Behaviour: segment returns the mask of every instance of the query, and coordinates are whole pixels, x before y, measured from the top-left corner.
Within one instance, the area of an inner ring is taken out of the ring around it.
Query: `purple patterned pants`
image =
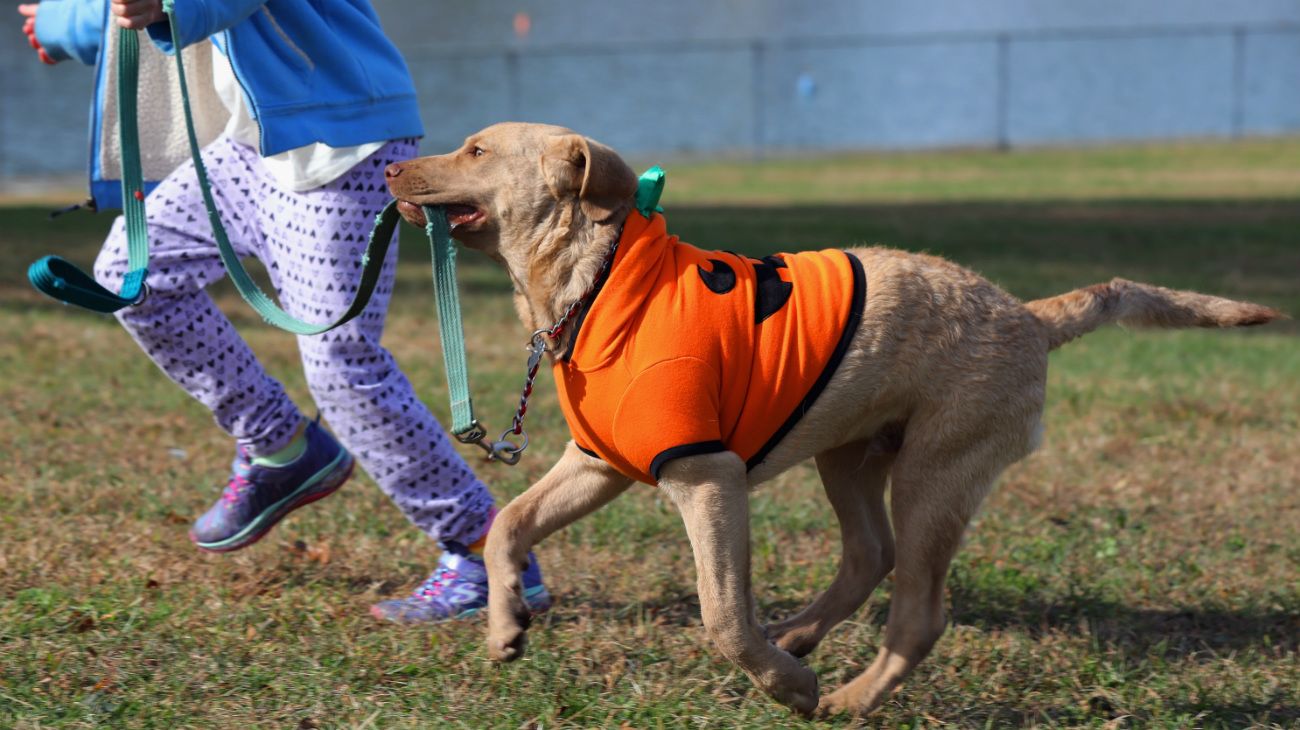
[[[472,543],[483,533],[494,499],[456,450],[380,341],[395,274],[396,249],[394,245],[368,308],[349,323],[324,335],[298,337],[306,379],[317,405],[341,441],[410,521],[435,539]],[[151,255],[148,298],[140,305],[119,311],[118,318],[149,357],[175,382],[210,409],[219,425],[254,454],[272,453],[285,445],[304,415],[258,361],[203,288],[224,276],[192,162],[175,169],[146,199]],[[375,217],[388,200],[383,167],[418,154],[415,140],[392,141],[335,181],[305,192],[285,191],[265,169],[256,150],[222,136],[202,151],[216,203],[235,250],[262,261],[285,309],[296,317],[320,323],[338,316],[353,299],[360,271],[359,262]],[[96,280],[116,291],[127,269],[124,224],[119,216],[95,264]]]

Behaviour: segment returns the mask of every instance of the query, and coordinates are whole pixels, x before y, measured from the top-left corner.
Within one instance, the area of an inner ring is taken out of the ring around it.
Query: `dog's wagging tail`
[[[1090,286],[1053,297],[1028,302],[1024,305],[1048,330],[1049,349],[1055,349],[1104,325],[1112,323],[1141,328],[1217,328],[1259,325],[1284,318],[1283,313],[1270,307],[1192,292],[1176,290],[1117,278],[1108,283]]]

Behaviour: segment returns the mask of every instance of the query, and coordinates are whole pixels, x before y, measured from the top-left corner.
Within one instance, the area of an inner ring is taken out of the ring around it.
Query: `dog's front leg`
[[[667,463],[660,473],[660,486],[679,508],[694,551],[703,621],[710,637],[723,654],[742,668],[761,690],[805,716],[817,707],[818,687],[816,675],[787,653],[767,642],[757,620],[750,582],[749,496],[744,463],[732,451],[680,458]]]
[[[497,515],[489,533],[484,555],[489,579],[489,605],[488,648],[490,658],[496,661],[511,661],[523,655],[530,612],[524,600],[521,573],[527,565],[527,553],[534,545],[552,533],[601,507],[623,492],[632,482],[604,462],[585,454],[570,442],[563,456],[543,478],[503,508]]]

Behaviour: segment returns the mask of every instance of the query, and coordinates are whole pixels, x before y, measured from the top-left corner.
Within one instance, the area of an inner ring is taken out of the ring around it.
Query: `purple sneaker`
[[[378,619],[404,624],[436,623],[472,617],[486,607],[488,596],[487,572],[482,558],[458,543],[448,542],[432,574],[406,598],[385,601],[372,605],[370,611]],[[543,613],[551,607],[552,600],[543,583],[540,569],[534,555],[530,551],[528,566],[522,577],[525,602],[533,613]]]
[[[332,494],[350,477],[354,463],[353,458],[335,439],[316,422],[311,422],[305,428],[306,450],[290,464],[278,467],[256,464],[243,448],[239,448],[232,464],[232,473],[220,499],[196,521],[190,533],[190,538],[200,550],[211,552],[229,552],[251,545],[260,539],[293,510]]]

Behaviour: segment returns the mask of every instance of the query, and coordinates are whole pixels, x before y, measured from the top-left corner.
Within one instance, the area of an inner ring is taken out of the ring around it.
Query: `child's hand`
[[[46,64],[52,65],[58,62],[47,53],[35,36],[35,26],[38,4],[22,4],[17,6],[18,12],[24,16],[23,31],[26,36],[31,47],[36,50],[41,61]]]
[[[143,29],[152,24],[161,21],[165,18],[161,5],[161,0],[111,0],[111,13],[116,17],[116,21],[119,26],[129,29]]]

